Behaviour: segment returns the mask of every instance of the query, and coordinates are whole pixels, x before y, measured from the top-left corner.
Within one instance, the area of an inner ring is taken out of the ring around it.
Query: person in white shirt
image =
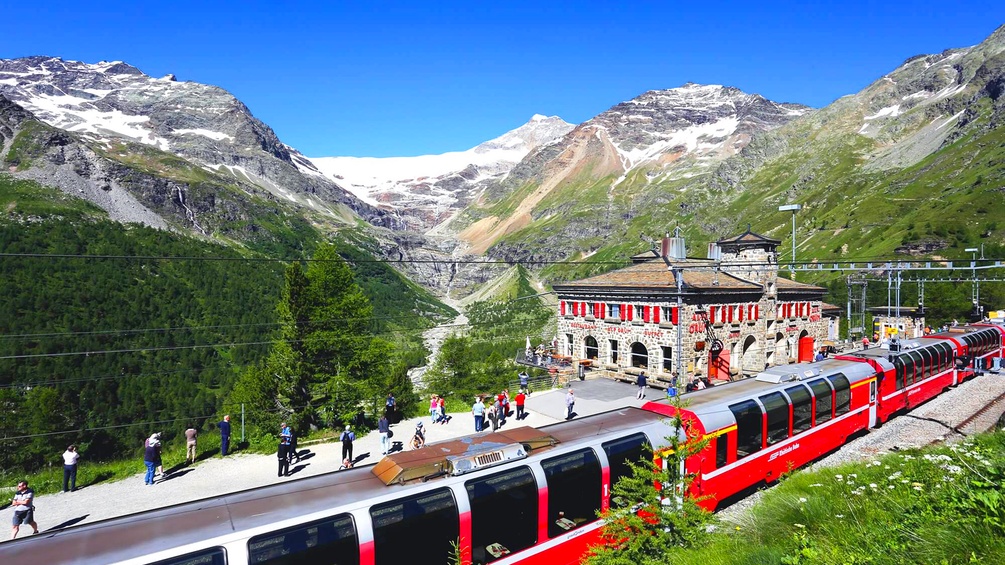
[[[70,445],[62,455],[64,461],[63,492],[75,491],[75,487],[79,454],[75,445]]]

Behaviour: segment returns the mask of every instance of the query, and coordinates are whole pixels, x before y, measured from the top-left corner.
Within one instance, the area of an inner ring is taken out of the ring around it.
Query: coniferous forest
[[[290,251],[287,257],[272,257],[136,225],[125,225],[107,220],[91,205],[28,182],[0,178],[0,202],[7,211],[0,219],[0,434],[0,470],[30,470],[57,462],[64,446],[75,442],[91,461],[133,456],[151,431],[163,431],[167,439],[178,435],[189,426],[209,430],[224,413],[240,414],[240,407],[229,400],[240,373],[265,361],[284,335],[277,308],[284,291],[284,273],[300,259],[309,259],[317,243],[299,242],[308,253]],[[387,336],[401,354],[388,351],[375,375],[388,387],[410,388],[407,379],[392,378],[424,360],[420,331],[434,323],[428,316],[450,311],[378,262],[367,262],[365,253],[346,245],[333,245],[330,252],[344,268],[342,283],[352,284],[368,309],[353,330],[364,336]],[[248,406],[248,422],[270,421],[275,414],[258,414]],[[362,274],[349,269],[335,250],[356,261]]]

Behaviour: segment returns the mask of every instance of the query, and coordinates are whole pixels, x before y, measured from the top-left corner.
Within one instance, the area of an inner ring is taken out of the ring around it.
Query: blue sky
[[[846,94],[857,92],[911,56],[977,44],[1005,22],[1005,2],[960,0],[805,2],[664,1],[603,2],[521,1],[483,2],[181,2],[96,3],[26,2],[6,6],[0,59],[42,54],[83,61],[124,60],[152,76],[174,73],[180,79],[218,85],[235,94],[284,141],[310,156],[400,156],[464,150],[525,123],[534,113],[556,115],[576,124],[647,90],[669,88],[688,82],[726,84],[776,100],[821,107]]]

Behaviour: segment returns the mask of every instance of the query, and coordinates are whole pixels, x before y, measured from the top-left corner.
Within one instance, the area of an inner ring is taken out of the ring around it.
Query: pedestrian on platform
[[[446,414],[445,407],[445,398],[442,396],[438,396],[438,404],[439,418],[438,420],[441,425],[447,424],[449,419]]]
[[[525,418],[525,411],[524,413],[526,396],[522,390],[515,396],[516,412],[516,417],[518,421],[519,421]]]
[[[33,534],[38,534],[38,528],[33,515],[35,509],[33,504],[34,496],[33,490],[29,488],[27,481],[20,481],[17,486],[16,492],[10,504],[14,510],[11,540],[15,539],[18,534],[20,525],[26,523],[33,528]]]
[[[432,424],[436,424],[438,420],[439,411],[439,407],[438,396],[435,394],[433,394],[430,399],[429,412],[431,419]]]
[[[194,427],[190,427],[185,430],[186,442],[186,463],[194,463],[196,458],[197,450],[197,439],[198,431]]]
[[[230,415],[225,415],[222,421],[217,424],[221,435],[221,456],[225,456],[228,455],[231,430],[230,419]]]
[[[566,396],[567,414],[566,420],[572,419],[574,414],[574,409],[575,399],[574,392],[572,388],[570,388]]]
[[[68,492],[75,491],[75,486],[79,456],[76,445],[70,445],[63,454],[64,464],[63,487],[63,492]]]
[[[385,403],[385,415],[388,419],[389,423],[394,423],[394,418],[396,407],[396,400],[392,393],[388,393]]]
[[[145,482],[146,485],[153,485],[156,468],[161,465],[161,456],[160,433],[154,433],[144,442],[144,462],[146,467]]]
[[[391,447],[390,439],[391,435],[388,419],[385,413],[380,419],[378,423],[378,430],[380,437],[382,455],[387,455]]]
[[[291,451],[292,432],[285,422],[280,424],[279,444],[277,452],[278,466],[278,477],[289,476],[289,471],[291,456]]]
[[[480,395],[476,400],[472,407],[472,412],[474,419],[475,432],[481,432],[484,424],[485,410],[486,408]]]
[[[521,371],[518,375],[520,387],[522,391],[529,394],[529,376],[525,371]]]
[[[344,460],[348,459],[351,463],[353,460],[353,443],[356,437],[350,426],[346,424],[345,428],[340,437],[340,441],[342,442],[342,459]]]
[[[641,371],[637,378],[637,387],[638,385],[637,399],[644,399],[647,383],[647,378],[644,371]]]

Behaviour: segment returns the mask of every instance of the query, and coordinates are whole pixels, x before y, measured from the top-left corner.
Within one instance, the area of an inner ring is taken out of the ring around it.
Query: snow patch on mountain
[[[498,137],[467,150],[440,154],[405,157],[315,157],[308,160],[324,175],[366,202],[395,209],[421,219],[414,224],[415,229],[425,230],[437,225],[454,212],[455,205],[465,203],[475,196],[481,183],[488,180],[503,178],[511,169],[532,151],[559,140],[575,127],[558,118],[535,114],[527,123]]]

